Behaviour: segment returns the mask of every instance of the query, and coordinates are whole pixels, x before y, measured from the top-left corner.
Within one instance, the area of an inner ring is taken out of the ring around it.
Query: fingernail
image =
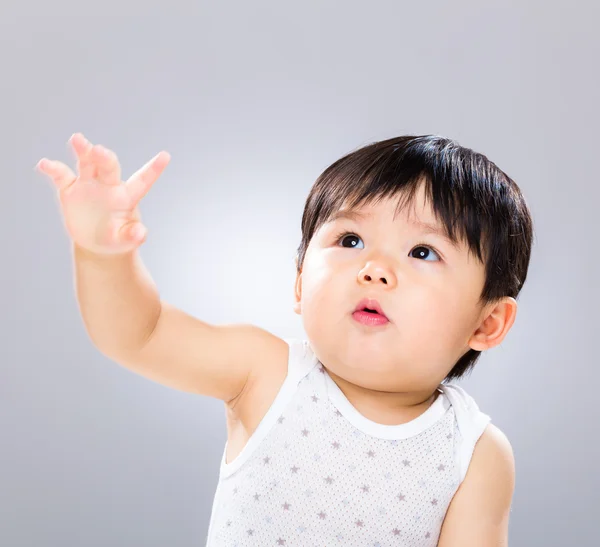
[[[75,137],[78,136],[80,140],[84,145],[87,141],[82,133],[78,132],[76,132],[70,137],[69,142],[70,143],[72,144]]]

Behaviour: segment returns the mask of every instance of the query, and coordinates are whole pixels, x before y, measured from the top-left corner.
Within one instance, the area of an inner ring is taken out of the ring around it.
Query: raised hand
[[[145,241],[147,230],[142,223],[138,204],[162,173],[170,160],[170,155],[166,151],[161,152],[142,167],[125,182],[121,181],[121,169],[116,154],[100,145],[93,145],[80,133],[75,133],[69,140],[77,157],[78,176],[64,163],[43,158],[36,166],[38,170],[50,177],[58,191],[63,217],[68,234],[77,246],[92,253],[106,255],[113,255],[131,252]]]

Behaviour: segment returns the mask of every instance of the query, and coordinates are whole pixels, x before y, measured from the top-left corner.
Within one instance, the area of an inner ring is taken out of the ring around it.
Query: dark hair
[[[394,196],[407,198],[399,201],[399,211],[404,205],[414,203],[415,195],[421,184],[425,184],[425,197],[431,203],[435,217],[444,227],[447,236],[454,242],[465,241],[469,252],[485,265],[485,280],[479,302],[481,308],[508,296],[516,299],[526,280],[533,241],[533,224],[531,214],[519,187],[511,178],[484,155],[459,145],[456,141],[437,135],[405,135],[384,140],[367,145],[338,159],[319,176],[311,189],[306,201],[301,223],[302,239],[297,252],[297,272],[301,271],[307,249],[315,232],[343,207],[354,208]],[[473,368],[481,353],[470,348],[455,364],[444,380],[460,379]]]

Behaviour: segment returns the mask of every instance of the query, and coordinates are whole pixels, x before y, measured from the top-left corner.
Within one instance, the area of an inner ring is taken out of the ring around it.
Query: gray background
[[[130,5],[106,1],[89,8],[78,3],[36,3],[28,17],[4,10],[0,19],[1,270],[0,367],[0,543],[4,547],[204,546],[226,433],[222,402],[176,391],[132,373],[99,354],[88,339],[76,305],[70,247],[50,181],[32,169],[42,156],[75,164],[66,140],[77,131],[117,152],[126,178],[161,149],[171,152],[172,162],[140,205],[149,235],[140,253],[165,299],[206,322],[253,322],[281,336],[304,336],[300,318],[292,312],[294,258],[304,200],[314,180],[332,161],[364,144],[404,133],[444,135],[485,154],[519,183],[534,214],[536,237],[528,280],[519,300],[518,319],[502,345],[485,353],[464,386],[510,439],[516,456],[517,480],[510,525],[510,546],[596,546],[600,487],[597,388],[599,377],[597,343],[599,298],[598,141],[598,4],[594,2],[413,2],[207,2],[190,6]]]

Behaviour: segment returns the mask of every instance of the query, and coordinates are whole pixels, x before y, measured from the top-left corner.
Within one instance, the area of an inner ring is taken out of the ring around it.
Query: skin
[[[307,336],[316,355],[340,389],[358,411],[375,422],[391,425],[410,421],[424,412],[438,396],[437,388],[458,360],[469,348],[484,351],[500,344],[514,323],[517,307],[516,299],[508,297],[482,308],[478,301],[484,282],[484,265],[469,253],[462,241],[456,250],[439,235],[422,233],[413,221],[438,224],[420,186],[414,208],[405,208],[394,218],[397,200],[385,200],[359,208],[361,212],[373,215],[362,220],[340,219],[321,226],[309,244],[301,270],[296,276],[294,311],[302,317]],[[357,322],[352,315],[358,302],[365,297],[376,298],[390,322],[382,327],[367,327]],[[343,230],[355,235],[358,239],[347,235],[337,240],[336,236]]]

